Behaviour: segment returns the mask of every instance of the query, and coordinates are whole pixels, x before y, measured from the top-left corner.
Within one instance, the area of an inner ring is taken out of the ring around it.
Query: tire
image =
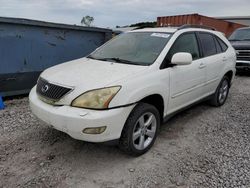
[[[149,104],[145,103],[139,103],[132,111],[129,116],[125,124],[119,141],[119,145],[120,149],[131,155],[138,156],[143,154],[149,150],[152,146],[154,143],[158,133],[160,125],[160,118],[159,111],[153,106]]]
[[[218,107],[223,105],[225,103],[228,96],[229,91],[230,87],[230,81],[228,77],[226,76],[224,76],[216,90],[215,94],[212,97],[209,102],[212,106]]]

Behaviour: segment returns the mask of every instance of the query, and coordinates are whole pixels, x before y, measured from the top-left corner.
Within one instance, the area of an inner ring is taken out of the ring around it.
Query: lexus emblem
[[[49,90],[49,86],[48,85],[44,85],[41,89],[42,92],[45,93]]]

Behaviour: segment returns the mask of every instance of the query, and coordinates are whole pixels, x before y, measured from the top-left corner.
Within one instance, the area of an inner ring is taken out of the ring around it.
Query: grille
[[[237,60],[239,60],[250,61],[250,50],[237,50]]]
[[[58,101],[60,99],[70,91],[73,89],[71,88],[64,87],[50,83],[47,81],[41,78],[39,78],[37,84],[36,92],[41,96],[46,98],[47,99],[54,101]]]
[[[250,64],[248,63],[238,63],[237,61],[236,65],[237,67],[242,66],[249,66],[250,68]]]

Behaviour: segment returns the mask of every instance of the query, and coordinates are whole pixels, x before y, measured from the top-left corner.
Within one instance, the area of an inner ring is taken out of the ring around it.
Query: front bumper
[[[70,106],[53,106],[43,102],[39,99],[36,93],[36,86],[31,91],[29,95],[30,106],[33,113],[40,119],[53,127],[58,130],[66,133],[72,137],[76,139],[91,142],[104,142],[112,140],[119,139],[121,134],[122,130],[127,118],[134,107],[134,105],[119,108],[110,110],[90,110],[72,107]],[[107,126],[106,130],[100,134],[86,134],[82,132],[85,128],[103,127],[101,126]]]
[[[236,70],[239,71],[250,71],[250,61],[237,60],[236,63]]]

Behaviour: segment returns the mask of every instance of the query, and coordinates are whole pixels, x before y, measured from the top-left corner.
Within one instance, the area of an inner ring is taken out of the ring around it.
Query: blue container
[[[0,92],[3,96],[7,96],[28,93],[35,84],[38,77],[43,70],[47,68],[64,62],[83,57],[90,53],[112,37],[112,31],[108,29],[78,26],[73,25],[59,24],[24,19],[10,18],[0,18]]]
[[[5,105],[4,107],[4,103],[1,95],[0,96],[0,110],[4,109]]]

